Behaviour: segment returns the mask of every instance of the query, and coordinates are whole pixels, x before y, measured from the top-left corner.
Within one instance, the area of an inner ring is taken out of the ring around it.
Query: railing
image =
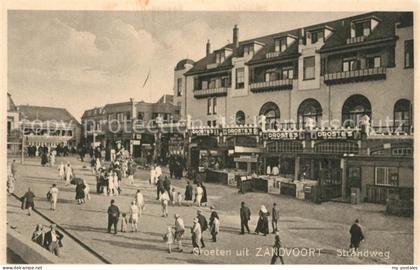
[[[278,57],[280,54],[280,52],[268,52],[267,54],[266,52],[266,57],[267,59],[270,58]]]
[[[252,92],[263,92],[267,91],[284,90],[289,90],[293,88],[293,79],[286,79],[282,80],[271,81],[261,82],[250,83],[250,88]]]
[[[365,36],[360,36],[356,37],[349,38],[346,40],[346,44],[351,44],[363,42],[365,41]]]
[[[219,64],[217,63],[209,63],[211,64],[207,64],[206,68],[209,69],[217,68]]]
[[[196,98],[204,98],[212,96],[226,96],[228,91],[228,87],[220,87],[218,88],[207,89],[195,90],[193,91],[195,99]]]
[[[376,80],[386,79],[386,67],[379,67],[375,68],[372,68],[357,70],[341,72],[325,74],[324,81],[327,85],[344,83],[353,82]]]

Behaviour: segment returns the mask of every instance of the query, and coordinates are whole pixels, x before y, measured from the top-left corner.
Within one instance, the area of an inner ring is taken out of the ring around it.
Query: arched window
[[[275,103],[271,102],[267,102],[262,106],[260,110],[259,115],[264,115],[266,118],[266,128],[269,128],[276,129],[280,120],[280,110],[278,106]]]
[[[394,129],[399,132],[405,132],[409,133],[411,125],[412,113],[411,107],[411,103],[409,100],[405,99],[400,99],[395,103],[394,108]]]
[[[320,126],[322,115],[322,108],[320,104],[317,100],[311,98],[303,101],[300,105],[298,109],[298,127],[319,126]]]
[[[235,116],[235,123],[238,125],[244,125],[245,123],[245,113],[242,111],[238,111]]]
[[[352,127],[359,126],[361,120],[363,116],[367,115],[371,121],[371,105],[369,101],[365,96],[356,94],[350,97],[344,102],[342,110],[342,125],[345,127]]]

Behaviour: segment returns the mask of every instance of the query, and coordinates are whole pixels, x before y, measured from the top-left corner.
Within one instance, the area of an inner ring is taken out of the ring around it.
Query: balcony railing
[[[346,44],[351,44],[363,42],[365,41],[365,36],[360,36],[356,37],[349,38],[346,40]]]
[[[217,88],[207,89],[195,90],[193,91],[195,99],[196,98],[203,98],[215,96],[226,96],[228,91],[228,87],[219,87]]]
[[[217,68],[219,64],[217,63],[209,63],[211,64],[207,64],[206,68],[209,69]]]
[[[266,52],[266,57],[267,59],[270,58],[278,57],[280,54],[280,52],[268,52],[267,54]]]
[[[250,84],[250,88],[252,92],[264,92],[268,91],[285,90],[289,90],[293,88],[293,80],[291,79],[285,79],[283,80],[270,81],[262,82],[258,82],[252,83]]]
[[[363,81],[378,80],[382,80],[386,79],[386,67],[378,67],[376,68],[372,68],[357,70],[341,72],[325,74],[324,78],[324,82],[328,85],[346,83],[359,82]]]

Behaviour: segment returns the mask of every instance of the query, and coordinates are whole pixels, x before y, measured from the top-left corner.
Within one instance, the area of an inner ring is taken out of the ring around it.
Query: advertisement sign
[[[231,128],[223,128],[222,131],[223,136],[258,136],[259,134],[259,129],[256,127],[235,127]]]
[[[323,131],[315,131],[311,132],[311,139],[316,140],[320,140],[343,139],[341,140],[350,139],[359,139],[360,137],[360,133],[353,130],[325,130]]]
[[[197,128],[195,129],[191,129],[191,131],[190,131],[192,136],[218,136],[219,134],[219,129],[207,128]]]
[[[281,140],[304,140],[305,138],[305,133],[302,131],[274,131],[272,132],[267,132],[263,134],[263,139],[266,140],[272,141]]]

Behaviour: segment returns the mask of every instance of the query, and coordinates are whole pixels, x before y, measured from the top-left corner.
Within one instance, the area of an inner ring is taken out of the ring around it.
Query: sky
[[[222,12],[170,11],[19,11],[8,11],[8,91],[17,105],[28,105],[64,107],[79,120],[85,110],[110,103],[127,101],[131,98],[155,103],[163,94],[173,94],[173,71],[177,62],[185,58],[189,58],[195,61],[205,56],[206,40],[210,40],[212,51],[232,41],[232,28],[236,23],[239,28],[239,39],[243,40],[256,37],[355,15],[358,13],[340,12]],[[143,84],[150,71],[150,75],[145,86]]]

